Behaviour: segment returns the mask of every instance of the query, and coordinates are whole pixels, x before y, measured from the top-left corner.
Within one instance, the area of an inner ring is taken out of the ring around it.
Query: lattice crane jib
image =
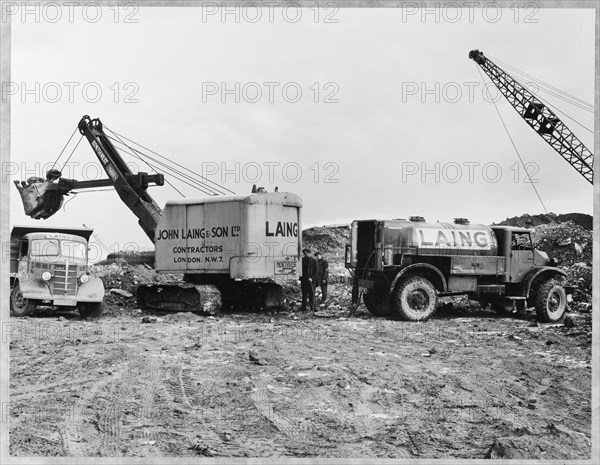
[[[575,169],[589,182],[593,184],[593,154],[560,119],[554,112],[511,76],[477,49],[469,52],[469,58],[474,60],[481,68],[513,107],[526,122]]]

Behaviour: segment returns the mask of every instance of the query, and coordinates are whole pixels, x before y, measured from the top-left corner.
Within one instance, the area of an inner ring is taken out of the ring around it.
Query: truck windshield
[[[512,246],[512,250],[532,250],[532,243],[530,233],[513,233]]]
[[[31,256],[40,257],[56,257],[60,256],[71,259],[86,259],[87,247],[85,243],[73,241],[65,240],[60,241],[56,239],[37,239],[32,242],[31,249]]]
[[[32,241],[31,250],[30,252],[32,256],[39,256],[37,257],[46,256],[57,256],[60,254],[59,241],[54,239],[40,239]]]
[[[63,255],[72,258],[85,259],[86,257],[87,248],[86,244],[80,242],[70,241],[61,241],[61,250]]]

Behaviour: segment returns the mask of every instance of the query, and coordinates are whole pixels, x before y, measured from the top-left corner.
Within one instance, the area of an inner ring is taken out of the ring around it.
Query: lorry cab
[[[11,233],[10,261],[11,315],[22,316],[32,314],[38,305],[45,304],[61,307],[77,307],[82,316],[90,316],[99,314],[104,294],[104,290],[101,280],[88,276],[88,240],[92,232],[92,229],[74,228],[45,228],[22,226],[15,226]]]
[[[535,249],[531,236],[531,231],[524,228],[505,226],[490,226],[496,236],[498,244],[498,255],[505,257],[505,278],[506,282],[521,282],[534,266],[554,266],[556,261],[548,257],[546,253]]]

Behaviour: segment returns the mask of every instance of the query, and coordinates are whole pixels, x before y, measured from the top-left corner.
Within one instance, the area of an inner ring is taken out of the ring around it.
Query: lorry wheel
[[[394,311],[401,315],[403,319],[411,321],[422,321],[427,319],[435,312],[437,297],[435,288],[429,280],[416,276],[403,279],[396,287],[392,295],[392,306]]]
[[[391,315],[391,310],[389,300],[384,292],[372,290],[371,291],[363,295],[363,301],[368,311],[374,315],[383,317]]]
[[[96,317],[101,315],[103,310],[102,302],[80,302],[77,306],[79,314],[83,318]]]
[[[24,298],[19,285],[17,282],[13,288],[11,292],[10,301],[10,311],[11,315],[16,316],[26,316],[30,315],[36,311],[37,305],[37,301],[30,299]]]
[[[538,318],[543,322],[555,322],[560,320],[563,316],[565,312],[567,299],[565,290],[559,282],[553,279],[551,279],[542,283],[537,289],[535,300],[535,308]]]

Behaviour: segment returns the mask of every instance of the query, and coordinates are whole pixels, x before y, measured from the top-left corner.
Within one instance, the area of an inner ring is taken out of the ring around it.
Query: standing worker
[[[321,300],[321,304],[325,303],[327,296],[328,280],[329,272],[328,263],[326,259],[322,258],[320,252],[316,251],[315,253],[315,257],[317,260],[317,265],[318,273],[316,285],[321,288],[321,294],[322,292]]]
[[[315,295],[315,286],[318,270],[318,264],[316,259],[311,254],[310,249],[303,249],[301,286],[302,292],[302,300],[301,311],[305,311],[307,300],[310,306],[311,311],[315,311],[314,299]]]

